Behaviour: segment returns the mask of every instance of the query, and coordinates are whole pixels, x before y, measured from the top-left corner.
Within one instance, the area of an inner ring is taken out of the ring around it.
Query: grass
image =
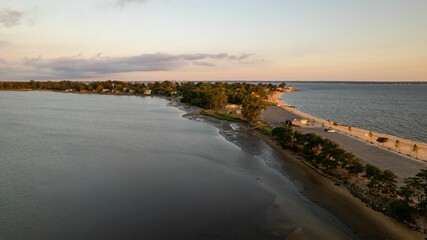
[[[236,116],[234,116],[226,114],[219,113],[215,111],[211,110],[204,110],[200,113],[203,115],[212,117],[217,119],[224,120],[232,122],[239,122],[243,120],[240,117]]]
[[[270,135],[271,135],[271,133],[273,129],[273,127],[267,124],[261,126],[257,126],[255,129],[263,133],[263,134]]]

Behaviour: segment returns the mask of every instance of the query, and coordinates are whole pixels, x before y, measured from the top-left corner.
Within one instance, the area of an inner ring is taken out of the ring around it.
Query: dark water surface
[[[276,169],[280,158],[263,141],[240,134],[237,125],[225,126],[223,121],[215,127],[198,118],[191,120],[181,117],[184,112],[168,105],[168,101],[160,98],[119,96],[65,94],[46,92],[0,92],[0,239],[236,239],[275,239],[278,235],[302,229],[305,235],[313,239],[351,239],[355,237],[347,228],[330,214],[302,196],[294,183]],[[270,224],[276,225],[274,233]],[[271,208],[276,203],[280,208]]]
[[[289,83],[301,91],[283,94],[282,98],[287,104],[296,106],[298,110],[320,118],[354,126],[365,129],[422,142],[427,143],[427,84],[354,84],[332,83]]]

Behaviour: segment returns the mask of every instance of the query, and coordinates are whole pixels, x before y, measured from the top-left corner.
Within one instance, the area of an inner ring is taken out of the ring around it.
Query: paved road
[[[355,138],[342,133],[328,133],[320,126],[310,126],[297,129],[304,133],[314,133],[323,137],[328,138],[340,144],[342,148],[354,154],[366,163],[374,165],[384,170],[389,169],[398,175],[400,181],[401,180],[406,177],[413,176],[422,169],[427,167],[427,162],[408,157],[400,154],[383,149],[364,141],[359,140]],[[281,108],[276,106],[271,106],[262,114],[263,119],[275,126],[282,126],[282,122],[288,119],[300,119],[300,117]]]

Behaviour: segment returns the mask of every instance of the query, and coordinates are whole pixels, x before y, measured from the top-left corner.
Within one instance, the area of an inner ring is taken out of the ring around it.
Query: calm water
[[[192,120],[181,117],[184,112],[168,105],[166,99],[150,98],[67,94],[44,92],[0,92],[0,239],[239,239],[276,239],[269,224],[279,222],[282,233],[289,233],[300,228],[310,239],[351,239],[356,237],[347,228],[330,214],[305,198],[290,179],[278,171],[279,157],[262,141],[239,134],[238,125],[210,124],[199,118]],[[279,204],[280,208],[271,208],[273,203]]]
[[[288,104],[296,106],[298,110],[321,118],[370,130],[427,143],[427,84],[347,84],[325,83],[294,83],[289,84],[301,90],[300,91],[282,95],[282,99]]]

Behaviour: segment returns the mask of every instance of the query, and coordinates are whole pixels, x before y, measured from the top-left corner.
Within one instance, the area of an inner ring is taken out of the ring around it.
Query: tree
[[[414,144],[412,148],[412,151],[415,152],[416,156],[417,160],[418,158],[419,146],[418,148],[417,144]]]
[[[360,159],[356,158],[352,158],[348,163],[348,166],[346,168],[350,175],[355,175],[363,172],[364,170],[365,172],[365,168],[362,163]]]
[[[415,177],[406,178],[405,181],[406,185],[402,188],[401,192],[404,192],[405,196],[406,199],[414,204],[421,215],[426,216],[427,216],[427,169],[423,169],[418,173],[417,173]]]
[[[266,107],[265,103],[260,99],[260,98],[252,96],[248,96],[243,102],[242,107],[242,115],[250,122],[256,122],[261,113]]]
[[[371,144],[372,142],[372,137],[374,136],[372,132],[370,130],[368,134],[368,135],[370,139]]]
[[[387,210],[390,215],[400,220],[411,222],[413,222],[413,218],[412,214],[414,213],[414,209],[409,205],[408,201],[402,200],[393,200],[389,205],[388,210]]]
[[[209,108],[215,109],[224,107],[227,103],[228,102],[228,98],[226,94],[224,92],[222,88],[214,88],[207,93],[207,99]]]
[[[383,147],[385,143],[388,142],[389,139],[385,137],[378,137],[376,141],[383,144]]]
[[[398,140],[395,141],[395,146],[398,150],[399,154],[400,152],[401,142]]]
[[[395,193],[396,189],[396,184],[395,186],[397,176],[390,170],[381,171],[380,169],[372,165],[368,164],[367,163],[365,170],[366,175],[364,176],[371,180],[370,181],[367,186],[374,192],[380,191],[383,193]]]
[[[365,168],[365,177],[366,177],[370,180],[367,186],[372,190],[375,191],[379,190],[380,184],[380,182],[379,182],[381,178],[382,172],[380,169],[375,166],[368,164],[367,164]]]
[[[272,134],[273,136],[282,148],[288,147],[292,147],[292,146],[294,142],[294,131],[291,126],[287,126],[283,127],[277,127],[272,130]]]
[[[123,85],[121,84],[116,84],[115,87],[116,91],[121,92],[123,89]]]
[[[380,178],[382,191],[384,193],[395,193],[396,191],[396,181],[397,177],[394,172],[393,172],[390,170],[384,170],[381,176],[381,180]]]

